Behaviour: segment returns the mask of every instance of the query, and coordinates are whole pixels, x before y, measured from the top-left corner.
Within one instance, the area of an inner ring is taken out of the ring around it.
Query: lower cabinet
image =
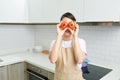
[[[54,73],[50,72],[49,71],[36,66],[31,64],[29,64],[25,62],[18,62],[20,63],[16,63],[4,66],[0,66],[0,80],[34,80],[35,77],[37,78],[40,77],[42,78],[47,77],[47,80],[54,80]],[[38,78],[40,79],[36,79],[39,80],[44,80],[42,79]],[[30,71],[32,72],[28,72],[28,70]],[[36,75],[38,76],[36,77],[35,75]],[[45,77],[42,77],[43,75]],[[40,76],[41,74],[42,76]]]
[[[54,73],[50,72],[48,74],[48,79],[50,80],[54,80]]]
[[[8,77],[7,72],[7,66],[1,66],[0,69],[0,80],[8,80],[8,78],[7,75]]]
[[[28,63],[26,63],[27,67],[27,71],[26,71],[28,75],[26,76],[28,76],[28,80],[30,79],[31,80],[54,80],[54,73],[50,72],[47,70],[32,64]]]
[[[25,80],[25,77],[24,70],[25,72],[24,63],[22,62],[18,63],[16,63],[14,64],[8,65],[8,80]]]

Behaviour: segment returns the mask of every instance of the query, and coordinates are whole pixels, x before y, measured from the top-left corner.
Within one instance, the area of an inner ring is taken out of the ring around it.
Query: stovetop
[[[87,80],[99,80],[113,70],[111,69],[110,69],[103,67],[98,66],[90,64],[88,64],[88,70],[90,73],[83,74],[83,77]]]

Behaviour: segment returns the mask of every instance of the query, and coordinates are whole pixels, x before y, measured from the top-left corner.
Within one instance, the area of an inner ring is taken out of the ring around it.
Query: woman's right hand
[[[57,23],[57,33],[58,37],[62,37],[67,28],[63,29],[65,30],[60,29],[59,25],[60,27],[61,23],[61,21],[58,25]]]

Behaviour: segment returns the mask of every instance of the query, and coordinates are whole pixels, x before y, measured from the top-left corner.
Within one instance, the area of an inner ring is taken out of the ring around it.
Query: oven
[[[27,67],[26,71],[28,80],[48,80],[48,72],[47,71],[43,69],[28,63],[27,62]]]

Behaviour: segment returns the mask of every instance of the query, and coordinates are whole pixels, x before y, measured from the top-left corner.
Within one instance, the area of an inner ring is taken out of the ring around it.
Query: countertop
[[[2,61],[4,62],[0,62],[0,66],[6,66],[7,65],[16,63],[25,61],[26,62],[30,63],[46,70],[54,73],[55,69],[55,65],[50,63],[48,57],[48,55],[41,53],[36,53],[24,52],[22,53],[13,54],[2,56],[0,56],[0,59],[4,60]],[[109,68],[113,70],[101,79],[99,80],[120,80],[120,65],[114,64],[110,64],[102,63],[102,66],[101,64],[91,63],[89,64],[91,64],[104,67],[107,68]]]

